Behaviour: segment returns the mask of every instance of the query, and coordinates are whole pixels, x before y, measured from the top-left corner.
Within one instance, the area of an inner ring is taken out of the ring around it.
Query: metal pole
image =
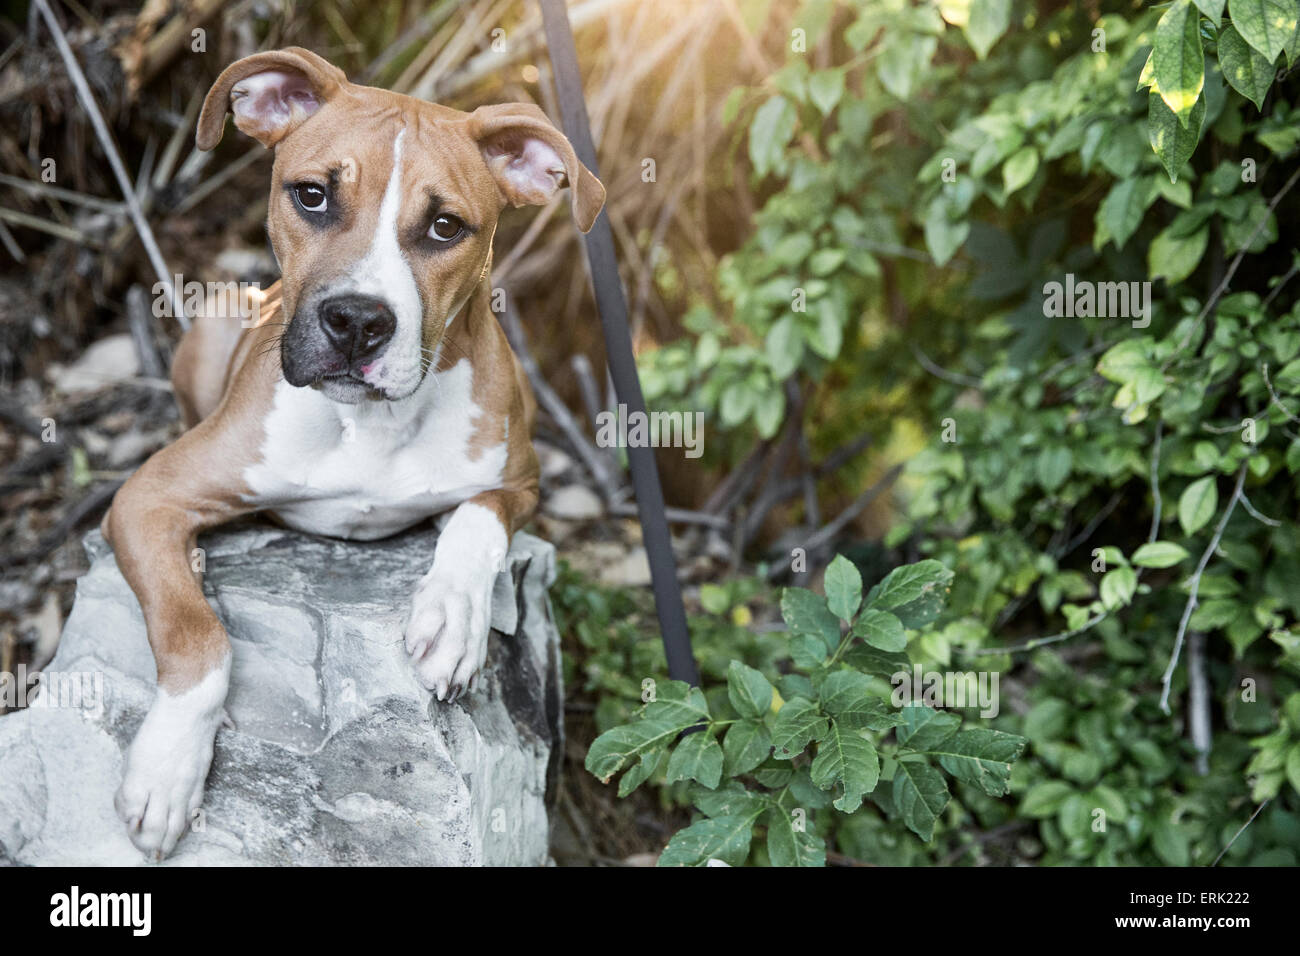
[[[631,447],[627,450],[644,542],[650,566],[654,596],[670,677],[694,684],[701,682],[693,655],[671,544],[663,496],[652,447]],[[585,241],[595,299],[602,326],[608,363],[618,397],[630,414],[646,412],[628,327],[626,303],[618,272],[612,233],[606,212],[602,211]],[[556,83],[564,130],[581,162],[599,177],[572,33],[564,0],[538,0]]]

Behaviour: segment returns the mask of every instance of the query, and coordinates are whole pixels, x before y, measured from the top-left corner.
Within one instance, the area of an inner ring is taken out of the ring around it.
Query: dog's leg
[[[433,565],[417,587],[406,631],[406,645],[421,683],[441,700],[454,700],[469,687],[486,660],[492,593],[496,575],[502,570],[512,534],[529,518],[538,501],[536,479],[517,490],[501,489],[482,493],[461,504],[446,524],[437,544]]]
[[[115,805],[135,846],[158,860],[173,849],[201,802],[217,729],[223,718],[230,670],[230,647],[227,635],[201,590],[196,542],[198,532],[251,509],[241,503],[237,472],[232,476],[231,435],[208,419],[148,460],[119,491],[102,525],[123,574],[140,601],[157,666],[158,688],[156,697],[130,748]]]
[[[200,315],[195,318],[193,326],[182,338],[177,348],[172,365],[171,379],[184,426],[188,430],[214,411],[222,398],[229,364],[244,331],[238,322],[234,322],[222,315]]]

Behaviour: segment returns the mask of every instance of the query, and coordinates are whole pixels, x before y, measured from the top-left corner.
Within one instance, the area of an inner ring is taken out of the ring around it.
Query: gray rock
[[[592,520],[600,517],[604,512],[604,506],[601,499],[595,492],[583,485],[571,484],[557,489],[543,498],[541,505],[543,511],[552,517],[565,520]]]
[[[67,366],[52,366],[49,374],[53,385],[60,391],[68,394],[95,390],[110,384],[132,378],[140,373],[139,357],[130,334],[121,333],[105,337],[90,345],[75,362]]]
[[[166,863],[175,865],[298,864],[542,865],[548,861],[548,808],[562,749],[559,644],[546,592],[555,575],[553,547],[531,535],[517,534],[494,596],[488,665],[476,691],[453,704],[441,704],[417,684],[403,647],[403,625],[413,589],[432,561],[437,532],[428,528],[370,544],[344,543],[250,523],[202,537],[206,558],[205,589],[232,637],[234,658],[228,708],[236,729],[221,729],[200,815]],[[155,673],[140,609],[97,531],[85,540],[92,567],[78,583],[76,602],[42,689],[28,708],[0,718],[0,864],[127,865],[143,863],[112,808],[126,750],[152,699]]]

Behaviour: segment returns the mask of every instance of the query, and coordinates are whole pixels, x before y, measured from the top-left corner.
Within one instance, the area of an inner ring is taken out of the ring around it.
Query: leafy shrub
[[[763,828],[765,859],[776,865],[823,865],[826,843],[808,816],[809,809],[831,806],[844,815],[859,813],[868,795],[881,811],[928,841],[951,796],[942,771],[995,797],[1007,793],[1010,765],[1024,747],[1025,738],[982,727],[962,729],[959,715],[919,704],[891,708],[889,682],[901,673],[910,675],[906,630],[928,626],[940,612],[952,574],[935,560],[897,568],[863,598],[861,578],[855,566],[841,556],[827,570],[826,599],[802,588],[786,588],[781,603],[790,636],[791,667],[774,684],[760,671],[734,660],[726,674],[726,700],[710,704],[702,690],[676,681],[659,686],[634,721],[609,729],[593,742],[586,759],[587,769],[605,782],[622,771],[618,794],[625,797],[663,767],[667,782],[694,781],[689,797],[704,817],[674,836],[659,859],[660,865],[701,865],[715,859],[736,866],[749,859],[754,829]],[[877,790],[882,779],[893,786]]]
[[[766,86],[735,96],[730,109],[766,200],[744,245],[718,266],[719,301],[701,304],[687,317],[692,336],[643,355],[647,389],[656,402],[705,410],[724,433],[776,435],[787,413],[784,386],[793,379],[809,397],[802,420],[815,450],[828,450],[861,429],[885,435],[910,461],[901,487],[905,513],[885,538],[955,572],[946,615],[906,645],[911,664],[995,668],[1026,698],[1027,713],[999,718],[1030,741],[1010,777],[1020,822],[1032,821],[1019,851],[1042,863],[1212,863],[1231,842],[1223,862],[1297,862],[1300,822],[1300,537],[1294,521],[1300,458],[1300,312],[1289,293],[1300,266],[1288,225],[1296,220],[1300,32],[1297,1],[1063,5],[1003,0],[813,2],[803,3],[789,25],[808,34]],[[1150,301],[1119,316],[1063,300],[1068,283],[1132,283]],[[1211,738],[1193,741],[1188,655],[1194,642]],[[855,813],[835,839],[888,857],[890,846],[852,840],[886,833],[878,818]],[[1003,811],[974,795],[966,822],[1000,825]],[[821,41],[832,56],[805,54]]]

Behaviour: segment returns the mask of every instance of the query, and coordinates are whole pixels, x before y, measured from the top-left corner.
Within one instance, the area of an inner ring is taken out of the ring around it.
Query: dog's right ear
[[[292,47],[252,55],[237,61],[223,71],[206,96],[199,119],[196,140],[199,150],[211,150],[221,141],[227,111],[233,112],[236,127],[269,148],[275,145],[315,112],[348,81],[342,71],[314,53],[301,48]]]

